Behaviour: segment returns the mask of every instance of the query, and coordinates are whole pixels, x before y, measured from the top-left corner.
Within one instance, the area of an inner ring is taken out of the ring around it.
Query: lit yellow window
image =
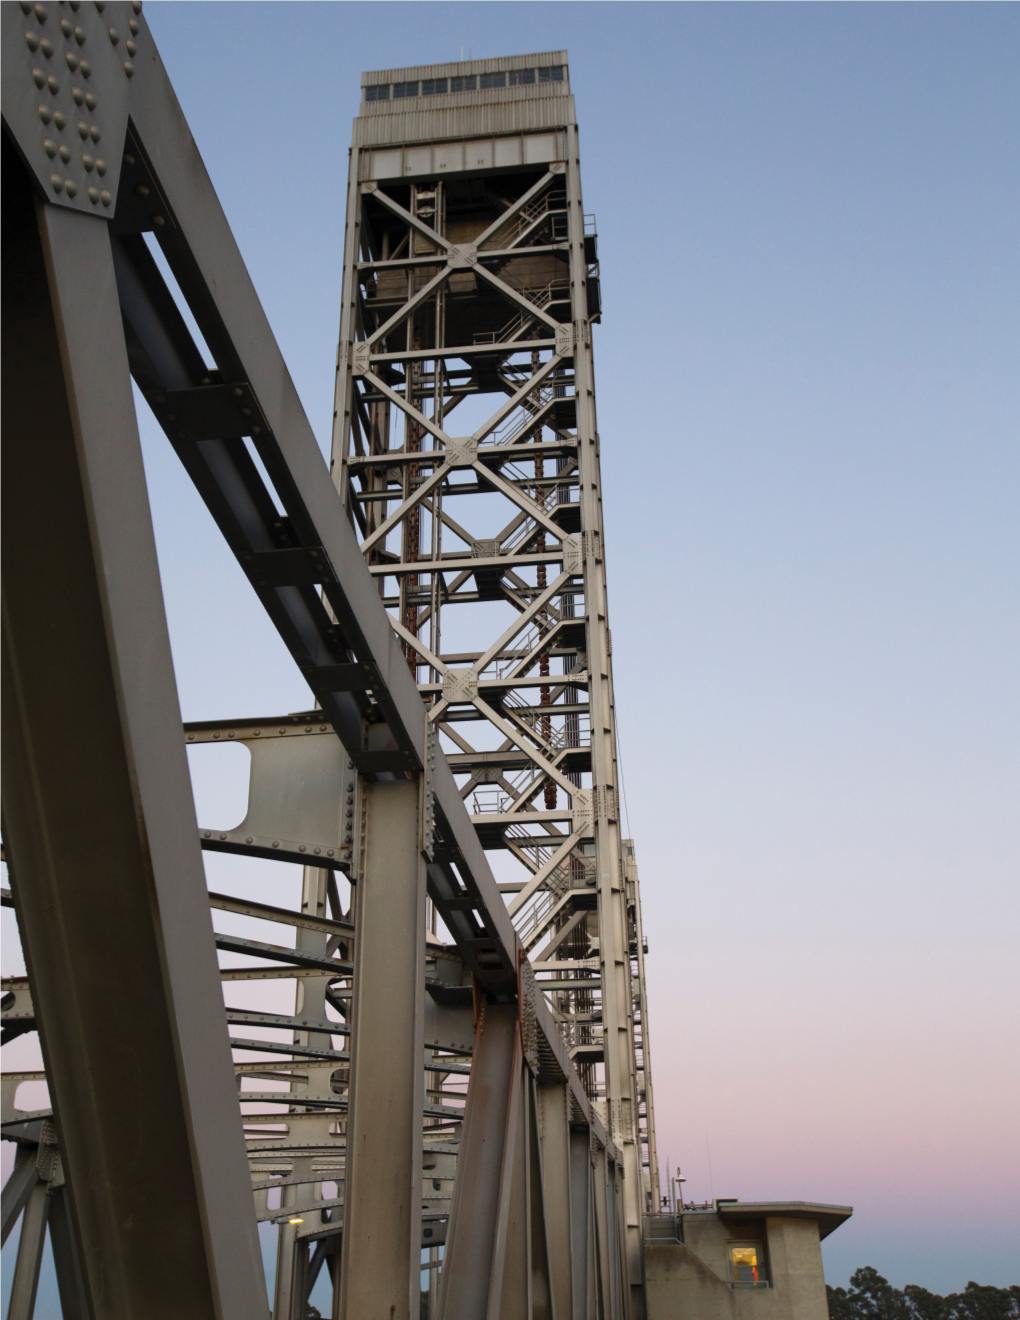
[[[766,1279],[760,1243],[730,1243],[731,1282],[737,1285],[750,1286],[758,1286],[766,1284]]]

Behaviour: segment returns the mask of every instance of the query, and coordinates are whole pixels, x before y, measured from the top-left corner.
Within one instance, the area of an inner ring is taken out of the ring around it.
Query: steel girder
[[[318,448],[137,4],[4,6],[6,519],[4,836],[29,976],[5,981],[4,1037],[38,1029],[46,1073],[4,1076],[3,1136],[18,1143],[18,1162],[4,1190],[4,1237],[22,1216],[11,1315],[31,1317],[45,1231],[52,1239],[64,1316],[256,1315],[267,1310],[254,1225],[281,1222],[273,1315],[304,1318],[309,1290],[324,1265],[334,1280],[334,1315],[416,1315],[422,1251],[452,1243],[442,1282],[450,1295],[482,1269],[485,1314],[624,1315],[624,1157],[590,1103],[528,961]],[[315,695],[316,708],[296,715],[189,726],[181,733],[128,373],[142,392]],[[238,832],[197,829],[181,746],[223,739],[255,748],[248,817]],[[198,848],[304,863],[301,910],[206,892]],[[481,1184],[458,1154],[460,1129],[477,1135],[493,1106],[506,1117],[498,1186]],[[222,1004],[253,981],[296,984],[292,1014]],[[213,929],[209,910],[287,925],[294,943],[276,945]],[[157,243],[216,363],[207,367],[149,245]],[[482,1257],[469,1250],[473,1198],[497,1196]],[[15,1107],[20,1082],[46,1078],[51,1104],[31,1113]],[[472,1055],[487,1061],[502,1021],[502,1091],[475,1073]],[[425,893],[452,942],[427,935]],[[217,972],[215,949],[257,960]],[[285,1028],[287,1041],[227,1033]],[[345,912],[336,878],[352,883]],[[568,1255],[553,1243],[569,1224]]]

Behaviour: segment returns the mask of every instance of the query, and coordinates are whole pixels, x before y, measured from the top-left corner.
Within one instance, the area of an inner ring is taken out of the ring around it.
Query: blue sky
[[[842,1284],[858,1265],[939,1291],[1020,1281],[1017,1122],[1017,690],[1018,6],[962,3],[147,4],[146,15],[318,437],[329,436],[348,146],[361,69],[567,48],[581,134],[585,209],[597,214],[605,317],[595,333],[613,645],[629,822],[637,844],[651,952],[652,1040],[661,1162],[682,1163],[689,1195],[852,1203],[856,1215],[824,1245],[828,1281]],[[148,468],[184,715],[193,719],[303,708],[309,698],[165,445],[143,418]]]

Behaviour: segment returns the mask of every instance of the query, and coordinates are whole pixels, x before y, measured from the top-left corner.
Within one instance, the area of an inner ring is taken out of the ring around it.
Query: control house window
[[[730,1264],[730,1281],[732,1286],[750,1288],[768,1286],[767,1273],[764,1266],[764,1259],[761,1244],[756,1242],[730,1242],[729,1246]]]
[[[502,72],[418,81],[410,81],[369,86],[363,88],[365,101],[370,102],[425,96],[518,86],[524,86],[565,81],[565,66],[549,66],[544,68],[515,70]]]

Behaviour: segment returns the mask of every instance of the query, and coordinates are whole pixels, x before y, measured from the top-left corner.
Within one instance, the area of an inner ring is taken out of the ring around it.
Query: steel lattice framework
[[[641,1215],[658,1207],[639,892],[632,844],[620,837],[591,341],[599,301],[594,233],[585,234],[574,117],[563,53],[368,76],[352,155],[332,472],[326,467],[136,1],[4,5],[4,844],[28,976],[4,979],[3,1039],[38,1030],[45,1070],[4,1074],[2,1130],[18,1154],[3,1193],[3,1238],[21,1221],[9,1317],[30,1320],[48,1233],[65,1317],[254,1317],[268,1313],[256,1225],[278,1224],[274,1320],[307,1320],[310,1290],[328,1270],[335,1316],[459,1320],[642,1316]],[[134,380],[315,697],[310,710],[181,726],[132,393]],[[234,742],[252,752],[247,816],[235,830],[196,822],[185,747]],[[202,850],[301,866],[300,902],[278,901],[207,891]],[[21,1084],[46,1081],[50,1101],[35,1111],[17,1105]],[[496,883],[484,849],[504,852],[520,874]]]
[[[640,1215],[658,1208],[639,902],[633,844],[622,840],[591,325],[601,315],[595,218],[583,212],[578,134],[565,51],[366,74],[350,165],[333,455],[334,475],[361,537],[361,545],[485,848],[506,850],[519,865],[520,879],[501,885],[517,929],[589,1095],[628,1162],[628,1231],[632,1278],[640,1279]]]

